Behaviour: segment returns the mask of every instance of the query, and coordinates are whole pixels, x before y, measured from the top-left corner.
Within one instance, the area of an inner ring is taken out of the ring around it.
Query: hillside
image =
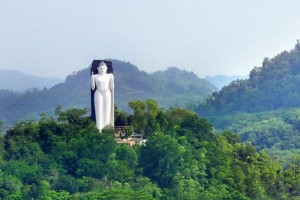
[[[18,71],[10,70],[6,70],[0,69],[0,90],[9,90],[13,91],[22,92],[27,90],[31,90],[35,88],[38,89],[49,88],[61,82],[63,82],[63,80],[56,78],[46,78],[29,75]]]
[[[206,102],[206,104],[202,104],[197,108],[197,112],[205,116],[224,114],[238,113],[241,112],[258,112],[285,108],[300,107],[300,101],[300,44],[296,44],[295,48],[290,51],[285,51],[271,59],[265,58],[261,67],[256,67],[250,72],[249,79],[237,80],[224,87],[218,92],[213,93],[211,97]]]
[[[241,113],[216,116],[209,119],[214,125],[216,129],[221,130],[227,129],[232,131],[240,136],[242,142],[250,143],[255,146],[260,150],[264,149],[291,150],[300,150],[300,108],[294,108],[290,109],[280,109],[272,111],[259,112],[255,113]]]
[[[158,72],[152,75],[140,70],[132,64],[116,60],[112,60],[114,69],[115,83],[115,102],[119,109],[124,110],[128,110],[128,102],[137,99],[146,99],[151,98],[158,101],[162,106],[167,107],[178,105],[184,105],[193,102],[198,102],[206,96],[207,96],[217,89],[209,83],[196,77],[194,74],[173,68],[180,76],[169,77],[164,73],[169,73],[170,69],[165,72]],[[39,113],[44,112],[50,114],[56,106],[61,105],[66,108],[75,107],[80,108],[85,107],[90,108],[90,81],[89,68],[85,68],[75,74],[68,76],[64,82],[56,85],[49,89],[45,89],[38,91],[29,92],[23,95],[14,96],[0,104],[0,120],[9,125],[21,119],[35,118]],[[194,82],[188,82],[192,75]],[[187,82],[183,87],[182,82]]]
[[[299,154],[300,146],[299,147],[300,137],[300,114],[299,110],[300,104],[300,44],[298,44],[290,51],[284,51],[271,59],[265,58],[261,67],[255,67],[250,73],[249,79],[237,80],[224,87],[218,92],[213,93],[206,102],[199,105],[194,109],[198,114],[207,117],[217,130],[231,130],[240,136],[242,141],[253,145],[260,150],[265,149],[276,158],[281,157],[282,160],[287,155],[295,155]]]

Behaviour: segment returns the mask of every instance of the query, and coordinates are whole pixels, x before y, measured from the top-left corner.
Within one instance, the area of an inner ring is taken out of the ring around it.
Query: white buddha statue
[[[105,62],[101,62],[97,68],[99,74],[95,74],[94,75],[92,71],[91,80],[91,89],[95,91],[94,96],[95,114],[96,122],[96,126],[100,131],[106,126],[111,125],[109,126],[114,126],[114,77],[112,73],[108,74],[107,73],[107,66]]]

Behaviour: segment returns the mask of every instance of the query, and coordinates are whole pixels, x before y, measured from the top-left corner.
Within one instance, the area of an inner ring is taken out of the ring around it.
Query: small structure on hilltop
[[[138,145],[143,145],[145,144],[147,140],[145,139],[143,139],[142,134],[140,134],[134,133],[134,130],[132,126],[116,126],[115,129],[115,138],[117,142],[117,143],[122,144],[128,144],[129,146]]]

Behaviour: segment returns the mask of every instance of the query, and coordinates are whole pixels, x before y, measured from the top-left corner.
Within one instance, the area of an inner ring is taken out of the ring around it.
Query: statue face
[[[107,71],[107,66],[105,65],[99,65],[97,68],[99,73],[102,74],[106,73]]]

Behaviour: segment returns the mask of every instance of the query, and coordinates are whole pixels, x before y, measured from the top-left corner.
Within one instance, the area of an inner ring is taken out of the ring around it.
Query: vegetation
[[[287,109],[255,113],[240,113],[232,115],[224,115],[212,117],[211,116],[210,120],[214,125],[216,129],[221,130],[227,129],[232,131],[239,135],[242,142],[250,143],[260,150],[265,149],[291,150],[300,149],[300,108],[294,108],[292,109]]]
[[[165,200],[170,199],[261,199],[290,199],[300,194],[300,164],[298,158],[291,159],[290,165],[274,161],[264,151],[258,152],[252,145],[239,143],[239,137],[228,130],[220,134],[215,134],[212,125],[205,119],[190,111],[180,108],[174,108],[167,110],[162,110],[154,100],[129,102],[133,111],[132,115],[116,110],[116,125],[134,125],[135,129],[148,137],[147,145],[131,147],[117,144],[114,138],[113,131],[108,128],[99,133],[94,124],[87,115],[87,109],[71,109],[63,110],[59,106],[55,111],[56,117],[50,117],[43,114],[38,121],[30,120],[17,123],[0,138],[0,198],[5,199],[157,199]]]

